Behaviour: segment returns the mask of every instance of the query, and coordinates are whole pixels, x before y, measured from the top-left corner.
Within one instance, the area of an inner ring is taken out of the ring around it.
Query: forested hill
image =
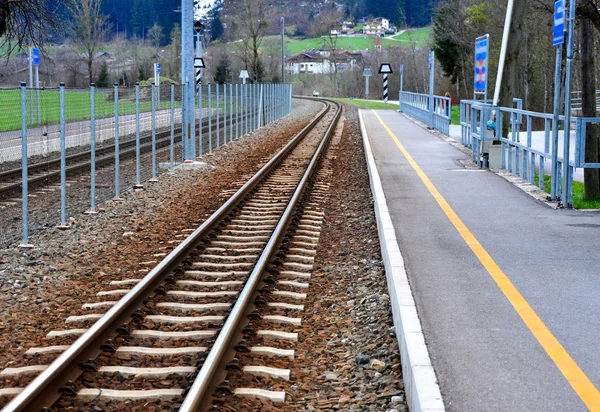
[[[175,11],[181,8],[181,0],[102,0],[102,7],[103,13],[109,16],[109,20],[112,26],[112,30],[116,32],[126,33],[128,37],[134,36],[141,37],[157,22],[162,28],[166,38],[167,38],[174,24],[181,21],[181,14]]]
[[[182,0],[101,0],[102,13],[108,16],[112,32],[126,34],[127,38],[136,37],[142,38],[155,23],[161,26],[164,37],[163,41],[168,41],[169,35],[175,23],[180,22],[181,16],[177,11],[180,7]],[[363,17],[384,17],[389,19],[393,24],[406,25],[414,27],[429,25],[434,8],[441,0],[338,0],[334,3],[342,8],[349,18],[356,19]],[[288,13],[296,13],[300,4],[307,4],[303,9],[309,11],[305,17],[309,25],[312,16],[322,8],[330,6],[333,0],[261,0],[272,4],[271,12],[281,15]],[[214,4],[216,0],[194,0],[198,7]],[[235,8],[236,0],[224,0],[224,8]],[[60,7],[62,2],[57,0],[47,0]],[[61,14],[67,17],[68,11],[63,9]]]

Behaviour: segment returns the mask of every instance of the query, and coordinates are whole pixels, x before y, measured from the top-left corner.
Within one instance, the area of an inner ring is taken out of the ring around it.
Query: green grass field
[[[600,199],[594,200],[585,200],[585,187],[583,182],[573,181],[573,199],[574,207],[578,209],[600,209]],[[550,193],[551,187],[551,175],[544,175],[544,186],[546,193]],[[539,173],[535,173],[535,182],[537,183],[539,180]]]
[[[375,47],[375,37],[339,37],[335,44],[337,49],[350,50],[373,50]],[[310,38],[312,39],[297,40],[289,39],[286,43],[286,54],[289,56],[294,55],[307,50],[321,48],[324,44],[328,44],[329,40],[328,38]],[[398,43],[393,40],[385,38],[382,38],[382,47],[398,46]]]
[[[356,106],[362,109],[377,110],[381,110],[385,109],[390,110],[398,110],[398,105],[389,103],[386,105],[382,102],[376,102],[369,100],[360,99],[338,98],[332,98],[335,100]]]
[[[452,104],[451,119],[451,124],[454,125],[460,125],[460,105],[458,104],[454,104],[453,106]]]
[[[393,36],[393,39],[409,44],[414,42],[418,46],[424,46],[428,42],[431,29],[430,27],[423,27],[425,28],[410,29],[399,35]]]
[[[21,129],[21,107],[19,90],[2,90],[0,94],[0,132]],[[65,96],[65,117],[67,122],[90,119],[90,97],[88,92],[82,92],[66,91]],[[60,123],[60,115],[59,92],[55,91],[44,91],[40,93],[41,123],[47,125]],[[96,97],[96,118],[111,117],[114,112],[114,101],[109,93],[97,92]],[[119,115],[135,114],[135,102],[131,96],[125,96],[119,103]],[[145,112],[151,111],[151,101],[141,101],[140,106],[140,111]],[[161,102],[161,109],[170,108],[170,101],[162,101]],[[34,94],[34,111],[37,111],[37,100]],[[28,112],[29,110],[29,99],[28,101]]]

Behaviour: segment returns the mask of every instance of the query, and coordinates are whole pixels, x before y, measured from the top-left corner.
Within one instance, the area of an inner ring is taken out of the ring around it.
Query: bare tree
[[[322,36],[323,40],[330,50],[330,60],[333,66],[330,71],[334,85],[335,93],[336,97],[339,93],[338,86],[338,59],[336,54],[338,39],[338,28],[341,28],[340,20],[344,15],[332,4],[333,7],[328,7],[323,9],[315,16],[315,20],[312,29],[314,35]]]
[[[94,56],[102,43],[105,36],[110,30],[110,26],[107,22],[107,16],[101,14],[100,11],[101,0],[73,0],[72,13],[73,20],[72,23],[72,29],[76,38],[84,48],[88,72],[89,82],[93,83],[93,66]]]
[[[164,36],[163,33],[163,28],[157,23],[156,23],[148,30],[147,37],[149,38],[152,45],[154,47],[158,50],[162,41]]]
[[[260,56],[260,48],[268,27],[268,23],[266,17],[266,11],[267,5],[265,0],[241,0],[238,5],[237,10],[237,16],[234,16],[231,24],[240,40],[238,47],[246,68],[250,70],[251,77],[255,82],[259,82],[263,81],[264,69]]]
[[[56,7],[51,5],[45,0],[0,0],[0,50],[3,50],[0,54],[8,57],[14,52],[32,44],[38,46],[42,47],[44,38],[41,34],[48,32],[48,29],[56,29],[59,25],[56,13]],[[66,0],[62,3],[70,4],[70,0]]]

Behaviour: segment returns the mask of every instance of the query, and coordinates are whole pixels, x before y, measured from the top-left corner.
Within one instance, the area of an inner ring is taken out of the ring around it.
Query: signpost
[[[243,82],[243,84],[246,84],[246,79],[250,77],[249,76],[247,70],[241,70],[239,78],[241,78]]]
[[[369,79],[372,75],[372,73],[371,69],[364,69],[363,73],[363,77],[365,77],[365,98],[368,99],[369,95]]]
[[[196,86],[200,85],[202,76],[202,71],[205,67],[205,65],[204,61],[202,57],[196,57],[194,60],[194,67],[196,72],[195,83],[196,81]]]
[[[37,114],[38,124],[41,123],[41,119],[40,86],[39,77],[40,55],[40,50],[37,48],[31,48],[31,58],[32,64],[34,68],[35,84],[36,91],[37,105]],[[32,86],[33,88],[33,83]]]
[[[384,106],[385,108],[388,101],[388,75],[393,73],[392,67],[390,63],[382,63],[379,70],[379,74],[383,74],[383,94]]]
[[[557,188],[559,183],[558,158],[558,139],[559,131],[561,83],[562,59],[562,49],[564,42],[565,16],[564,0],[558,0],[555,4],[554,12],[553,37],[553,44],[556,48],[555,77],[554,104],[553,119],[552,142],[552,159],[551,182],[551,200],[554,201],[557,199]]]
[[[159,109],[160,107],[160,84],[161,64],[159,63],[155,63],[154,66],[154,82],[157,89],[156,104],[157,102]]]
[[[199,21],[194,23],[194,28],[196,35],[196,56],[194,61],[195,75],[195,80],[196,90],[199,90],[199,85],[200,85],[204,67],[203,54],[202,50],[201,33],[205,26]]]
[[[484,95],[484,101],[487,101],[488,79],[489,47],[489,34],[484,35],[475,39],[475,55],[474,78],[474,100],[476,100],[478,95]]]

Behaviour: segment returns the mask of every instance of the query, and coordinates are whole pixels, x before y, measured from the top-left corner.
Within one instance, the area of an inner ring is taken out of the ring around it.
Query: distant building
[[[311,50],[303,52],[291,57],[286,60],[286,72],[293,74],[321,74],[332,73],[336,71],[341,72],[354,69],[362,60],[362,54],[358,52],[337,51],[333,53],[329,51],[319,50]]]
[[[364,24],[363,31],[364,33],[370,35],[381,35],[387,32],[391,31],[395,31],[395,27],[390,26],[390,20],[380,17],[368,22]]]

